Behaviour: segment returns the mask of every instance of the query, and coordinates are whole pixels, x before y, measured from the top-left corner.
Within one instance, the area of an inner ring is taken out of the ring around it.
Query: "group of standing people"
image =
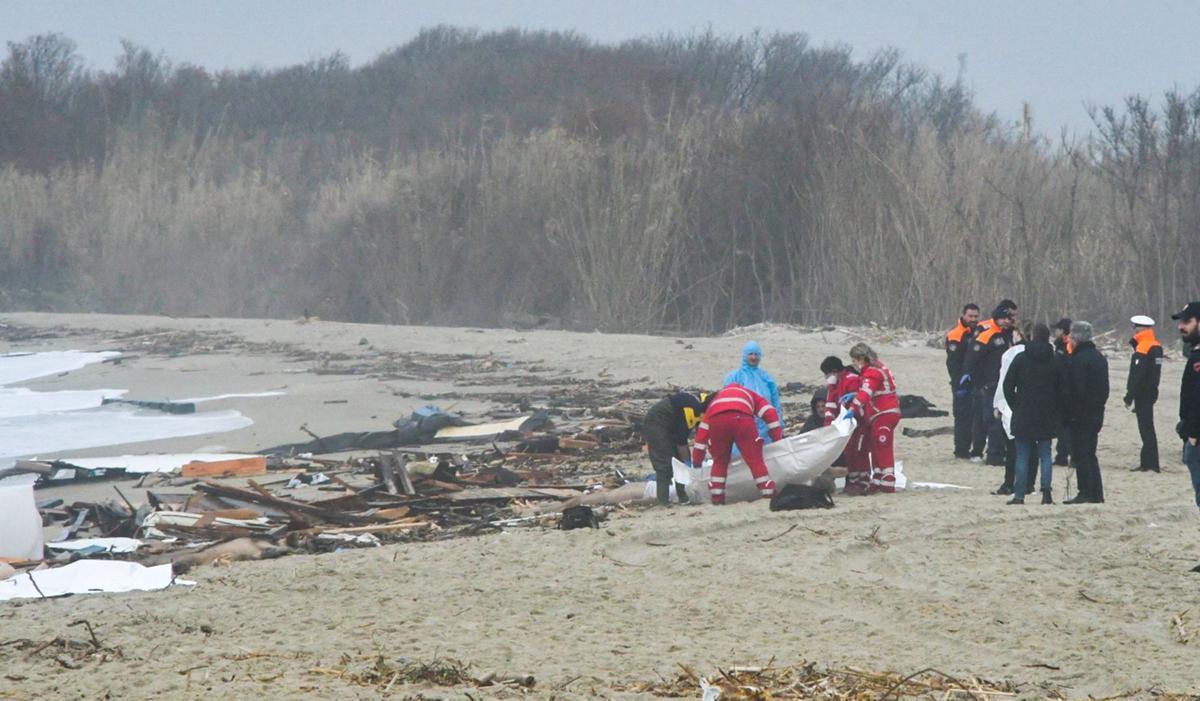
[[[954,397],[955,457],[1006,466],[1004,482],[994,493],[1013,496],[1009,504],[1023,504],[1025,495],[1032,492],[1040,464],[1042,503],[1053,503],[1052,484],[1053,465],[1074,465],[1079,494],[1063,503],[1104,503],[1104,488],[1096,449],[1110,392],[1107,360],[1094,344],[1091,323],[1061,319],[1053,329],[1041,323],[1019,327],[1017,305],[1007,298],[998,304],[989,318],[980,321],[978,305],[965,305],[956,326],[946,334],[947,367]],[[1132,316],[1131,360],[1123,404],[1136,415],[1142,446],[1137,472],[1160,472],[1158,445],[1153,418],[1161,374],[1164,349],[1154,333],[1155,321],[1146,315]],[[1058,439],[1057,456],[1052,458],[1052,440]]]
[[[648,410],[642,429],[655,476],[657,501],[666,505],[673,496],[682,503],[688,499],[681,485],[673,483],[672,458],[677,458],[698,466],[708,453],[713,460],[708,486],[714,504],[724,504],[728,465],[738,452],[744,459],[762,496],[773,497],[777,484],[770,478],[763,456],[763,445],[783,439],[783,413],[777,381],[761,366],[764,351],[756,341],[749,341],[742,350],[742,366],[725,376],[723,389],[712,394],[700,392],[678,392],[660,400]],[[850,367],[832,355],[820,365],[829,382],[821,414],[814,413],[826,426],[848,411],[858,421],[844,456],[848,471],[845,494],[856,495],[895,491],[894,433],[900,418],[899,400],[893,375],[867,344],[858,343],[849,350]],[[689,454],[688,439],[693,429],[696,434]]]

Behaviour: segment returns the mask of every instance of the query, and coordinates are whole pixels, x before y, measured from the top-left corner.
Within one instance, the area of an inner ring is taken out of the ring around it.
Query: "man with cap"
[[[1068,410],[1072,439],[1073,456],[1079,492],[1076,497],[1062,502],[1068,504],[1104,503],[1104,493],[1097,453],[1098,436],[1103,425],[1105,408],[1109,393],[1108,363],[1092,341],[1092,325],[1085,321],[1074,321],[1071,330],[1071,356],[1068,366],[1068,382],[1070,405]]]
[[[1177,432],[1184,443],[1184,461],[1189,470],[1196,504],[1200,507],[1200,419],[1200,301],[1193,301],[1171,318],[1178,321],[1178,328],[1183,342],[1192,346],[1192,350],[1187,360],[1182,379],[1179,413],[1180,421],[1177,425]]]
[[[1068,341],[1072,322],[1070,318],[1064,317],[1057,321],[1052,331],[1054,351],[1057,359],[1065,365],[1069,358]],[[1070,429],[1064,415],[1062,425],[1058,428],[1054,462],[1055,466],[1068,466],[1070,462],[1071,443],[1070,436]]]
[[[1004,465],[1007,440],[1003,427],[993,410],[993,403],[999,379],[1002,356],[1012,346],[1012,334],[1013,318],[1011,308],[999,305],[993,312],[992,317],[979,325],[964,363],[964,370],[959,382],[959,389],[968,388],[974,393],[976,401],[975,432],[975,445],[981,445],[986,439],[988,464]],[[980,457],[973,453],[972,459]]]
[[[973,303],[968,303],[963,308],[959,319],[955,327],[947,332],[945,341],[946,361],[953,397],[954,437],[954,457],[969,460],[973,447],[978,448],[979,453],[983,452],[982,439],[978,446],[972,446],[974,417],[974,406],[969,388],[960,388],[959,384],[964,371],[964,365],[979,317],[979,306]]]
[[[1136,415],[1139,432],[1142,442],[1139,466],[1132,470],[1138,472],[1160,472],[1158,445],[1153,418],[1153,409],[1157,399],[1163,359],[1163,349],[1154,332],[1154,320],[1148,316],[1138,315],[1131,318],[1135,333],[1130,341],[1133,350],[1124,401],[1126,408],[1131,408]]]
[[[783,412],[777,383],[767,371],[761,368],[763,353],[761,346],[757,341],[751,340],[745,344],[742,350],[742,364],[740,368],[727,374],[724,380],[724,386],[736,384],[748,389],[766,399],[775,410],[779,423],[783,426]],[[757,423],[759,435],[767,442],[772,441],[767,423],[759,419]]]

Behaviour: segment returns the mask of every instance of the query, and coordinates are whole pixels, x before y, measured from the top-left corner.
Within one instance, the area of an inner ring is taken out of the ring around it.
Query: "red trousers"
[[[769,476],[762,454],[763,440],[759,435],[756,419],[751,415],[728,411],[708,418],[708,446],[713,462],[710,478],[708,484],[713,504],[724,504],[726,479],[732,448],[735,443],[755,479],[761,495],[768,498],[774,495],[775,483]]]
[[[895,492],[894,457],[894,433],[901,417],[898,411],[878,414],[865,421],[866,427],[859,444],[859,449],[864,457],[869,456],[869,473],[870,477],[869,490],[890,493]]]
[[[851,436],[843,452],[843,457],[847,470],[846,482],[844,493],[849,494],[865,494],[869,490],[871,482],[871,458],[867,444],[868,428],[865,422],[860,422]]]

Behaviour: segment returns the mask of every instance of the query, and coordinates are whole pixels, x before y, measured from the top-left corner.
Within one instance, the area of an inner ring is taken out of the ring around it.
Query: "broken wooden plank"
[[[292,517],[303,516],[299,521],[308,521],[313,517],[324,521],[346,525],[360,525],[369,520],[359,515],[340,512],[289,499],[272,495],[252,480],[248,480],[252,487],[258,487],[258,490],[248,490],[207,481],[195,486],[197,490],[221,497],[230,497],[252,503],[261,504],[279,509]]]
[[[208,462],[193,462],[183,465],[180,471],[181,476],[191,478],[214,477],[243,476],[265,474],[267,470],[267,458],[263,456]]]

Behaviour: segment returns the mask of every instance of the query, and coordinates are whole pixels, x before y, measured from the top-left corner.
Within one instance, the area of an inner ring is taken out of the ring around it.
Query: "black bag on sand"
[[[570,530],[580,528],[598,528],[599,524],[598,520],[590,507],[582,505],[567,508],[563,510],[559,526],[560,530]]]
[[[792,510],[822,508],[833,508],[835,504],[830,494],[821,488],[810,485],[787,484],[772,497],[770,503],[770,511]]]

